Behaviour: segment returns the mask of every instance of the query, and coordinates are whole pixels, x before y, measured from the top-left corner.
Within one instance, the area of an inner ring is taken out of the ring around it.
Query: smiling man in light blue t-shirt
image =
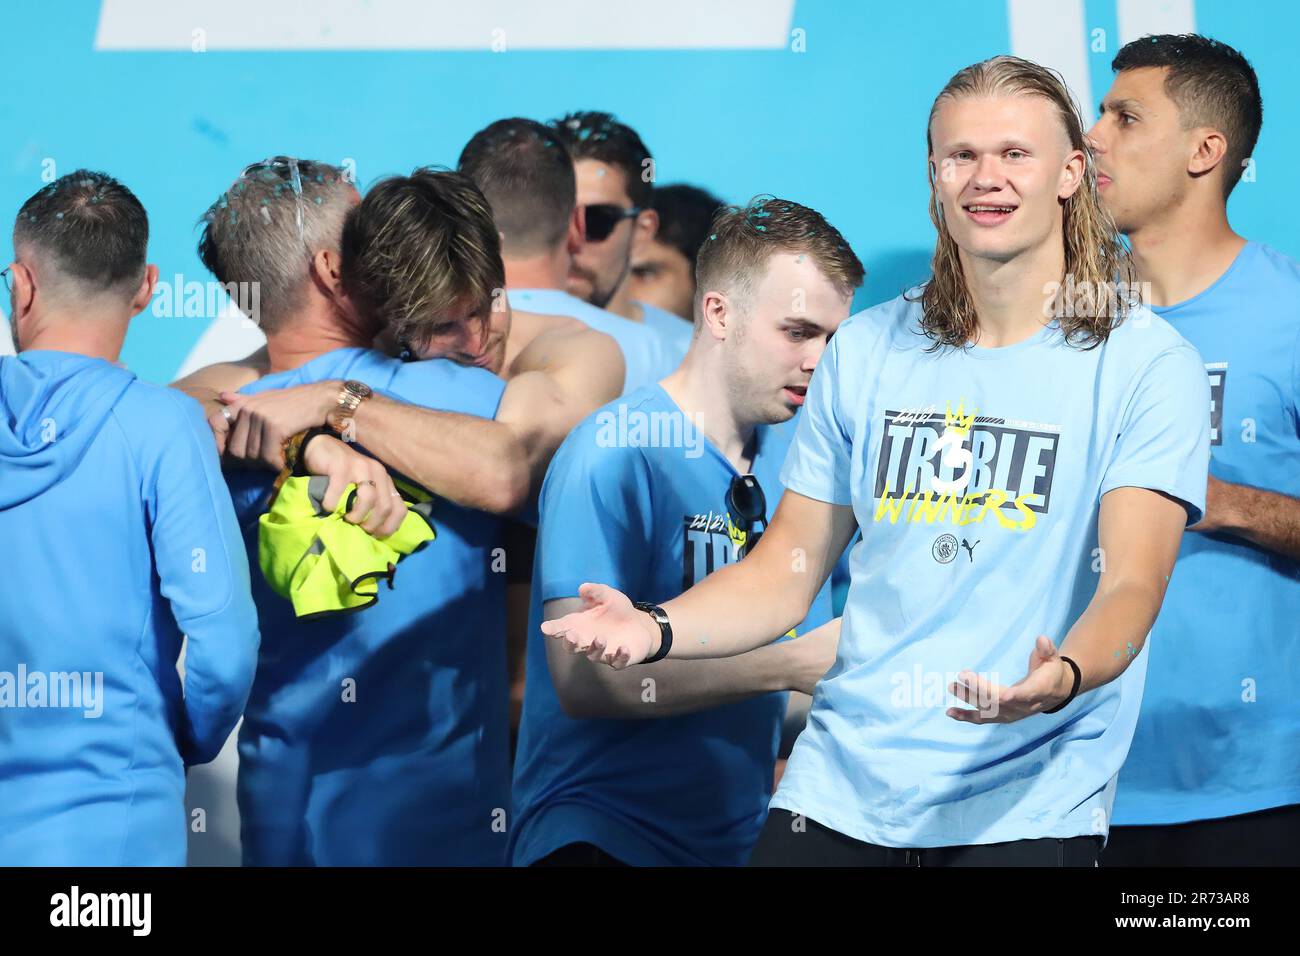
[[[959,71],[934,102],[928,140],[938,238],[933,277],[923,289],[855,316],[840,327],[815,372],[783,476],[787,491],[756,551],[648,615],[601,584],[583,588],[592,610],[545,623],[543,632],[618,668],[666,653],[670,659],[739,654],[800,617],[858,528],[837,661],[817,687],[807,727],[796,744],[751,862],[756,864],[1096,866],[1119,771],[1132,737],[1145,672],[1144,638],[1159,609],[1183,528],[1202,517],[1208,449],[1208,388],[1198,354],[1163,321],[1128,301],[1123,247],[1101,212],[1081,122],[1058,76],[1025,60],[1003,56]],[[791,554],[807,556],[807,567],[791,568]]]

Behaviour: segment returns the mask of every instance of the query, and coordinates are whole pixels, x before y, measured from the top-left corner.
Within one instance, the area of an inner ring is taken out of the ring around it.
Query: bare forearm
[[[180,391],[196,401],[201,405],[205,416],[210,416],[219,412],[226,406],[219,399],[220,389],[197,384],[190,384],[182,380],[172,383],[171,387]]]
[[[355,418],[356,440],[384,463],[437,494],[464,506],[495,513],[507,513],[517,509],[527,501],[529,478],[524,454],[512,428],[502,423],[449,412],[442,412],[416,407],[375,395],[359,407]]]
[[[1214,525],[1205,529],[1218,531],[1241,538],[1269,551],[1294,560],[1300,560],[1300,499],[1284,494],[1226,482],[1218,482],[1213,506],[1218,514],[1210,514]]]
[[[741,701],[766,693],[783,690],[789,686],[791,675],[782,645],[771,645],[719,660],[666,660],[621,671],[615,671],[579,660],[582,670],[571,678],[569,688],[562,696],[566,713],[578,718],[647,719],[677,716]]]
[[[1120,676],[1140,651],[1160,609],[1164,589],[1151,584],[1131,582],[1118,585],[1096,596],[1070,630],[1060,649],[1062,655],[1072,658],[1079,667],[1081,674],[1080,693],[1099,687]]]
[[[786,633],[805,618],[820,581],[809,591],[809,572],[790,569],[795,562],[777,560],[775,549],[761,560],[768,543],[765,539],[750,557],[717,571],[678,597],[663,605],[673,629],[673,644],[669,656],[680,659],[723,658],[747,652],[770,642],[774,636]]]

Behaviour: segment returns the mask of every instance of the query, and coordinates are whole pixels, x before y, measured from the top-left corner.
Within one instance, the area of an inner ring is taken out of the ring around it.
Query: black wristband
[[[658,625],[660,629],[661,641],[658,651],[652,656],[641,662],[645,664],[657,662],[666,658],[671,648],[673,638],[671,625],[665,612],[662,607],[646,602],[635,602],[634,607],[649,614]]]
[[[334,433],[328,428],[321,426],[317,426],[307,431],[299,447],[298,455],[292,465],[291,473],[293,477],[307,477],[309,474],[306,469],[305,459],[308,445],[315,437],[324,436],[334,437]]]
[[[1074,674],[1073,685],[1069,694],[1065,700],[1055,707],[1047,710],[1042,711],[1042,713],[1049,714],[1055,713],[1063,709],[1071,703],[1077,695],[1081,682],[1081,670],[1074,660],[1062,654],[1061,659],[1070,665]]]

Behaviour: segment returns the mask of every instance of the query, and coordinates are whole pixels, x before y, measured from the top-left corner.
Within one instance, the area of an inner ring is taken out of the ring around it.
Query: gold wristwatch
[[[343,383],[338,397],[336,407],[327,414],[326,423],[335,433],[349,441],[350,427],[354,416],[361,403],[372,396],[371,388],[360,381],[348,380]]]

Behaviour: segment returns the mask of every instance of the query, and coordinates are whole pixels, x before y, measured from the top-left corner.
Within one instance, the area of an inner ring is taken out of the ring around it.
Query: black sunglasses
[[[614,204],[594,204],[585,206],[586,238],[591,241],[598,242],[607,239],[617,225],[624,219],[634,218],[643,210],[638,207],[627,209]]]
[[[750,552],[756,546],[767,526],[767,506],[764,493],[756,477],[751,474],[733,476],[726,497],[726,505],[730,519],[735,527],[744,530],[747,535],[741,557]],[[759,522],[763,525],[757,530],[752,526]]]

